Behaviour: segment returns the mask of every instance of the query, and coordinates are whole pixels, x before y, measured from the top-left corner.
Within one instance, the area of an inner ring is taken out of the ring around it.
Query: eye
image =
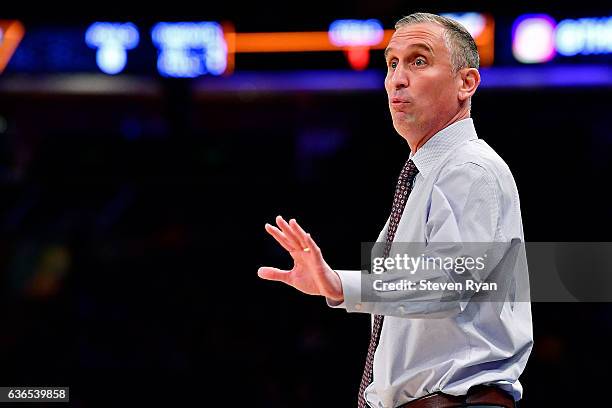
[[[414,62],[415,66],[419,67],[424,66],[427,64],[426,60],[422,57],[417,57]]]
[[[391,61],[390,66],[392,69],[396,69],[397,67],[397,62],[398,61],[395,60]]]

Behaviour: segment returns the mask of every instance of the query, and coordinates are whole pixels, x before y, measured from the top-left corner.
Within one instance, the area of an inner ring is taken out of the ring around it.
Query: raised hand
[[[289,271],[271,267],[261,267],[258,271],[258,276],[267,280],[281,281],[307,294],[324,296],[337,301],[344,301],[341,282],[337,273],[331,269],[324,259],[320,249],[310,235],[303,230],[295,220],[291,219],[288,223],[279,215],[275,218],[278,228],[266,223],[265,230],[276,239],[279,244],[288,251],[294,262],[293,268]]]

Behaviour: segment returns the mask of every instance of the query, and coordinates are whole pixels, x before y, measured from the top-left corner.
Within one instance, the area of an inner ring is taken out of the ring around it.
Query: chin
[[[416,120],[414,115],[402,112],[393,116],[393,124],[396,130],[400,131],[400,129],[404,131],[409,131],[416,125]]]
[[[398,126],[395,122],[394,124],[394,128],[399,135],[403,138],[406,139],[406,135],[410,134],[410,130],[405,125],[401,126]]]

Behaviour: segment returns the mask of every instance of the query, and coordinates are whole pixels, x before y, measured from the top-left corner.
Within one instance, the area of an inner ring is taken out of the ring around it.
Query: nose
[[[408,73],[406,69],[405,71],[400,63],[392,73],[390,77],[389,82],[393,90],[397,90],[403,88],[408,87],[409,83]]]

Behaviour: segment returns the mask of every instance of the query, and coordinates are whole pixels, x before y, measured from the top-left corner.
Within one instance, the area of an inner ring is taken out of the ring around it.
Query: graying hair
[[[456,72],[466,67],[478,69],[480,60],[478,51],[474,40],[465,27],[456,21],[446,17],[428,13],[414,13],[400,19],[395,25],[396,30],[401,27],[414,24],[430,22],[441,25],[444,29],[444,39],[451,56],[451,65],[455,73]]]

